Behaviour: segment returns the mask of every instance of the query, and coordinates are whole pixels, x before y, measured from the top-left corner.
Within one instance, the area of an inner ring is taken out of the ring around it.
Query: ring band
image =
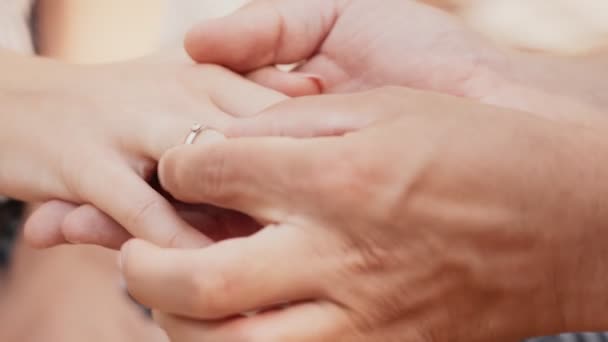
[[[191,125],[190,131],[185,140],[184,144],[187,145],[192,145],[200,134],[202,132],[206,129],[208,129],[208,127],[200,124],[199,123],[195,123],[192,127]]]

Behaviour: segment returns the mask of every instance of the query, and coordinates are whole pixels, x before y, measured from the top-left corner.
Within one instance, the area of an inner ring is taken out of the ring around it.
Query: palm
[[[275,1],[256,1],[235,14],[219,20],[204,22],[190,31],[185,44],[189,54],[196,62],[220,64],[240,73],[248,73],[254,81],[292,95],[309,95],[319,90],[302,79],[310,81],[311,76],[276,72],[272,65],[306,62],[297,70],[322,77],[326,92],[347,92],[389,85],[397,85],[472,97],[484,96],[473,88],[485,89],[477,84],[479,71],[484,69],[487,61],[498,61],[502,55],[456,19],[442,10],[410,0],[385,0],[380,2],[368,0],[279,0]]]
[[[434,8],[411,1],[393,0],[383,1],[381,6],[374,2],[362,0],[354,0],[345,6],[334,27],[315,56],[301,68],[302,71],[321,75],[326,81],[326,90],[330,92],[347,92],[385,85],[398,85],[445,92],[456,95],[466,95],[467,82],[472,79],[477,71],[480,61],[486,58],[487,52],[481,39],[448,14]]]

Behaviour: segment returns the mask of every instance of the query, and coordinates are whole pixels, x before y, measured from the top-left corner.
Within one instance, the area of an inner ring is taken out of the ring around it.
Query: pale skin
[[[186,49],[194,60],[201,63],[215,63],[245,74],[258,83],[295,96],[319,93],[318,82],[325,93],[341,93],[369,89],[379,86],[394,85],[430,90],[470,98],[484,103],[531,112],[556,119],[590,124],[605,116],[603,109],[608,103],[606,95],[605,59],[602,54],[575,58],[565,58],[501,50],[473,32],[447,13],[417,2],[396,0],[384,1],[382,7],[369,0],[271,0],[253,1],[235,14],[223,18],[204,22],[192,29],[185,41]],[[48,232],[68,231],[73,240],[117,248],[130,236],[118,225],[96,208],[88,208],[86,214],[73,214],[75,209],[60,205],[64,216],[71,215],[71,221],[84,228],[75,232],[59,222],[53,227],[45,226]],[[36,214],[28,226],[35,237],[41,230],[38,223],[45,221],[47,213],[59,210],[55,201]],[[274,64],[300,63],[296,73],[284,73],[275,69]],[[310,136],[317,133],[302,127]]]
[[[116,263],[116,253],[85,246],[62,247],[41,251],[31,250],[19,239],[16,243],[9,271],[0,271],[0,341],[126,341],[167,341],[166,335],[131,302],[119,284],[120,275]],[[37,42],[42,55],[65,61],[87,64],[134,58],[151,52],[156,47],[159,34],[156,13],[162,9],[155,6],[154,1],[90,1],[51,0],[38,2]],[[80,72],[93,69],[68,67],[61,63],[44,62],[15,55],[11,57],[11,74],[3,71],[2,76],[9,75],[21,83],[44,80],[52,73],[58,74],[56,80],[64,81]],[[147,74],[158,73],[157,87],[167,86],[171,78],[160,81],[163,66],[188,69],[192,63],[187,58],[167,60],[164,50],[161,56],[153,56],[141,61],[151,65],[139,69]],[[44,135],[37,136],[35,131],[27,133],[39,144],[44,145],[44,137],[49,137],[68,147],[73,144],[86,146],[87,142],[78,142],[74,133],[86,129],[87,125],[72,122],[70,135],[50,130],[45,121],[40,121],[41,129],[45,129]],[[65,236],[54,235],[46,226],[58,220],[70,229],[78,231],[80,227],[55,216],[61,210],[53,210],[40,224],[43,229],[34,241],[38,243],[65,241]],[[181,217],[197,228],[202,225],[208,227],[211,222],[222,225],[204,211],[183,207],[177,209]],[[244,234],[249,229],[258,228],[232,214],[227,224],[246,229],[234,234]],[[122,65],[121,78],[131,75],[136,80],[146,82],[132,69],[137,68],[137,62]],[[126,80],[123,86],[124,98],[134,97],[135,80]],[[68,119],[60,113],[41,111],[40,116],[47,115],[53,122]],[[45,87],[40,92],[52,91],[54,95],[66,91],[73,95],[73,89],[68,87],[50,90]],[[108,81],[121,69],[116,66],[106,67]],[[181,143],[192,123],[188,123],[181,133],[176,134],[177,144]],[[70,107],[78,105],[71,97],[61,104]],[[211,82],[212,73],[203,72],[198,75]],[[149,106],[154,106],[153,96],[146,96],[142,94]],[[112,88],[111,83],[95,84],[100,89]],[[98,124],[99,120],[89,119],[83,113],[82,120],[90,120],[89,125]],[[76,208],[72,203],[60,203],[59,208]],[[88,204],[77,215],[90,213]],[[218,239],[223,237],[210,231],[209,238]],[[87,115],[107,115],[101,111],[87,113]],[[201,113],[201,120],[207,120],[210,113]],[[35,94],[31,94],[32,104],[39,100]],[[180,120],[184,114],[175,114],[176,120]],[[93,98],[99,95],[83,91]],[[29,115],[20,111],[11,115]],[[111,182],[99,180],[111,188]],[[28,69],[39,64],[35,72]],[[95,79],[87,79],[85,83],[94,83]],[[2,88],[10,92],[12,86]],[[20,106],[20,102],[7,102]],[[186,109],[177,105],[176,110]],[[276,92],[267,92],[274,97]]]
[[[603,61],[590,59],[571,60],[520,54],[488,58],[492,63],[463,73],[467,85],[440,78],[464,71],[449,69],[437,73],[431,84],[412,84],[409,78],[392,78],[365,70],[372,80],[444,91],[498,105],[538,112],[541,116],[561,119],[562,123],[543,120],[522,113],[438,99],[391,90],[391,96],[360,95],[331,100],[309,99],[273,108],[270,113],[319,114],[315,124],[300,118],[278,124],[276,118],[256,127],[266,134],[309,136],[305,128],[339,135],[390,106],[415,114],[340,138],[299,141],[280,139],[239,140],[169,153],[162,167],[163,183],[175,197],[188,202],[204,202],[240,210],[273,225],[249,238],[220,243],[205,251],[185,252],[162,250],[140,241],[127,245],[123,251],[125,276],[132,281],[131,290],[140,300],[158,309],[157,318],[173,340],[183,342],[205,339],[233,341],[512,341],[529,336],[602,329],[602,287],[607,256],[603,249],[605,213],[594,209],[607,192],[598,177],[606,166],[593,156],[606,150],[604,113],[600,110],[607,100],[601,96]],[[309,59],[300,70],[324,76],[326,91],[341,92],[377,86],[352,69],[342,81],[339,73],[353,64],[312,58],[291,42],[306,42],[290,14],[309,18],[302,9],[316,2],[281,2],[266,8],[271,15],[263,16],[264,4],[239,16],[204,24],[192,32],[186,46],[198,61],[219,63],[250,74],[257,81],[283,90],[289,76],[261,66]],[[238,22],[263,31],[250,49],[220,49],[220,36],[227,47],[243,46]],[[301,302],[284,310],[273,311],[251,318],[220,319],[283,302]],[[290,4],[299,10],[284,11],[281,35],[271,29],[280,26],[268,19]],[[585,265],[572,256],[586,254]],[[319,122],[334,122],[334,127],[325,127]],[[351,119],[331,116],[344,112]],[[234,38],[235,45],[225,43],[228,36]],[[571,166],[574,155],[581,164]],[[584,286],[576,279],[590,279]],[[366,44],[354,45],[352,53]],[[591,121],[595,129],[584,127]],[[289,39],[291,33],[301,39]]]
[[[168,341],[164,332],[142,314],[141,310],[129,300],[119,282],[120,277],[116,264],[116,253],[89,246],[69,246],[40,251],[34,250],[26,245],[22,239],[17,239],[14,245],[9,268],[1,271],[0,312],[0,340],[28,342],[45,341],[77,342],[84,341],[146,341],[155,342]],[[43,0],[37,2],[35,33],[38,54],[60,60],[81,63],[93,63],[137,57],[153,47],[149,45],[157,36],[152,26],[155,11],[152,0],[138,10],[137,15],[129,19],[127,13],[137,1],[121,1],[118,8],[110,1],[104,1],[105,9],[114,14],[109,17],[99,9],[101,1]],[[139,30],[128,30],[129,34],[111,34],[131,27],[128,25],[137,25]],[[107,30],[109,21],[115,31]]]
[[[608,170],[608,164],[596,156],[608,154],[608,140],[605,134],[608,122],[597,122],[594,128],[540,118],[536,115],[481,105],[457,98],[415,92],[404,88],[386,88],[358,94],[326,96],[289,100],[264,112],[265,122],[238,124],[231,129],[259,136],[302,135],[301,130],[294,130],[290,120],[308,115],[301,123],[314,127],[322,116],[333,122],[351,122],[334,128],[351,133],[315,138],[259,137],[219,140],[172,149],[160,162],[161,184],[176,198],[187,203],[209,203],[243,212],[269,225],[259,233],[195,250],[163,249],[138,239],[128,243],[122,249],[122,268],[131,293],[143,303],[157,310],[156,318],[173,341],[345,341],[454,342],[509,341],[567,331],[597,331],[606,327],[604,294],[608,265],[606,214],[601,205],[608,194],[603,176]],[[270,307],[279,303],[292,303],[288,308],[272,310],[250,318],[239,314]]]
[[[201,63],[216,63],[249,75],[258,82],[296,95],[307,89],[292,89],[290,74],[277,72],[271,65],[302,62],[299,71],[321,76],[327,93],[340,93],[374,88],[380,86],[395,85],[435,91],[475,99],[485,103],[539,113],[550,113],[554,117],[573,119],[595,114],[602,115],[608,99],[603,90],[608,86],[606,60],[595,56],[586,56],[566,58],[517,52],[501,49],[466,27],[461,21],[442,11],[415,1],[390,0],[382,2],[382,7],[370,0],[263,0],[255,1],[233,15],[226,18],[204,22],[192,29],[186,40],[186,47],[192,58]]]
[[[166,149],[181,143],[193,123],[203,121],[212,126],[221,126],[236,116],[250,115],[285,97],[275,92],[266,90],[217,67],[195,67],[185,64],[164,64],[155,60],[95,67],[77,67],[15,55],[7,52],[0,55],[5,83],[3,95],[4,112],[9,115],[4,121],[2,139],[4,165],[0,179],[2,194],[25,200],[38,201],[54,198],[76,203],[90,203],[108,213],[124,226],[141,227],[150,225],[130,221],[147,217],[137,214],[142,208],[154,209],[147,212],[155,216],[157,236],[152,239],[162,244],[180,243],[173,234],[181,230],[188,236],[181,241],[185,244],[200,244],[203,240],[200,234],[187,227],[164,200],[143,182],[153,172],[154,164]],[[223,86],[252,99],[231,106]],[[124,189],[124,196],[117,196],[105,182],[110,178],[116,187]],[[104,187],[108,192],[105,200],[101,199]],[[34,85],[29,81],[35,76],[39,81]],[[40,141],[41,137],[47,137],[49,143]],[[22,106],[25,99],[29,106]],[[216,90],[216,95],[208,96]],[[210,101],[218,103],[222,109]]]
[[[88,247],[68,247],[35,252],[18,239],[13,253],[10,269],[0,274],[0,340],[5,341],[166,341],[166,335],[130,301],[120,286],[115,253]],[[85,148],[94,136],[88,135],[78,142],[77,133],[91,132],[86,128],[98,124],[109,114],[101,110],[82,112],[81,121],[66,122],[71,133],[52,129],[46,120],[37,120],[34,127],[44,131],[39,134],[23,121],[32,121],[28,114],[36,114],[42,119],[52,120],[53,124],[67,117],[60,108],[74,109],[81,102],[113,96],[104,89],[123,83],[114,93],[124,92],[125,105],[135,104],[138,96],[147,107],[158,105],[151,93],[136,85],[137,81],[146,82],[141,73],[151,76],[156,72],[158,80],[149,79],[150,88],[165,84],[164,90],[181,68],[185,74],[192,63],[185,58],[168,60],[164,53],[160,56],[149,57],[145,60],[105,67],[73,67],[58,63],[6,53],[0,58],[5,65],[2,69],[3,82],[7,76],[13,83],[3,83],[3,105],[16,107],[20,110],[9,114],[16,115],[14,123],[29,129],[23,138],[35,139],[35,143],[45,147],[49,138],[59,147],[64,144],[62,151],[58,151],[51,157],[59,159],[62,153],[70,153],[66,149],[80,146]],[[37,42],[43,55],[65,61],[89,64],[136,57],[151,52],[157,44],[158,32],[154,1],[91,1],[51,0],[38,2]],[[58,208],[76,208],[71,203],[59,203],[40,224],[41,234],[33,241],[41,244],[66,240],[64,235],[59,236],[47,229],[57,220],[66,224],[68,239],[70,230],[79,230],[78,222],[57,217]],[[177,208],[181,217],[195,225],[208,225],[212,218],[203,211],[195,213],[191,208]],[[193,114],[196,104],[180,94],[177,86],[175,95],[168,95],[178,111],[190,109]],[[28,112],[31,105],[45,98],[56,105],[57,113],[39,102],[36,112]],[[192,122],[175,133],[176,144],[181,144]],[[120,108],[115,96],[105,108],[112,112]],[[3,115],[0,135],[4,137],[8,131],[5,120],[13,117]],[[209,72],[196,73],[210,84],[215,76]],[[111,189],[113,183],[100,173],[98,181]],[[184,113],[167,112],[177,121],[184,120]],[[41,154],[21,155],[34,161],[43,155],[44,151],[37,151]],[[28,169],[24,177],[31,176],[30,182],[40,175]],[[152,121],[138,124],[144,128],[156,123],[151,114]],[[212,113],[201,113],[199,119],[206,121]],[[125,120],[134,113],[118,112]],[[2,145],[13,153],[18,146]],[[35,83],[45,83],[27,94]],[[167,128],[167,138],[171,127],[167,123],[157,126]],[[206,243],[197,233],[196,240],[188,241]],[[76,88],[63,84],[77,81]],[[88,205],[78,211],[86,215]],[[53,101],[52,95],[58,95],[60,101]],[[38,197],[30,195],[29,199],[46,200]],[[210,238],[218,239],[222,236],[210,234]],[[84,89],[88,83],[95,85],[88,89]],[[273,97],[279,94],[275,92],[267,92]],[[231,215],[230,220],[239,219],[236,215]],[[238,227],[247,227],[241,220]],[[207,96],[201,89],[201,99]],[[3,159],[2,168],[9,163]],[[3,157],[10,151],[1,151]],[[137,66],[141,62],[149,66]],[[23,96],[19,95],[23,84]],[[139,96],[133,91],[139,88]],[[120,72],[120,77],[111,82]],[[192,98],[198,97],[193,91]]]
[[[601,124],[595,129],[544,120],[519,112],[433,98],[391,90],[389,95],[339,98],[327,104],[322,98],[282,103],[277,112],[316,113],[313,123],[298,117],[303,126],[275,120],[263,134],[334,135],[366,127],[387,103],[389,108],[375,127],[341,137],[296,141],[288,139],[237,140],[184,150],[167,155],[163,184],[180,200],[210,203],[246,212],[262,222],[272,222],[283,229],[268,229],[250,238],[230,240],[199,251],[161,250],[139,241],[125,247],[125,272],[134,294],[145,303],[158,309],[161,323],[176,341],[221,340],[281,341],[290,340],[467,341],[506,340],[567,330],[595,330],[603,328],[598,300],[604,275],[593,270],[605,269],[601,240],[602,212],[588,212],[605,194],[594,174],[604,174],[603,165],[589,162],[589,151],[604,151]],[[587,83],[569,82],[565,89],[556,89],[537,74],[538,64],[522,64],[522,68],[507,69],[515,80],[520,76],[513,70],[524,70],[520,82],[500,84],[491,94],[468,93],[469,85],[487,85],[503,79],[482,71],[477,79],[467,70],[437,72],[431,83],[410,84],[411,78],[382,80],[382,72],[362,83],[356,68],[344,82],[366,88],[384,84],[402,84],[471,97],[492,103],[577,121],[594,116],[603,98],[589,95]],[[273,58],[283,45],[275,46],[277,21],[270,20],[270,25],[254,25],[264,34],[243,55],[222,47],[239,46],[239,26],[232,32],[228,24],[252,23],[240,16],[205,24],[188,39],[188,45],[199,44],[218,54],[202,57],[189,47],[195,60],[224,64],[278,89],[284,88],[284,75],[263,67],[274,63],[296,61],[309,56],[300,54],[282,59]],[[212,320],[298,298],[308,302],[287,309],[248,319],[208,323]],[[415,193],[421,194],[413,212],[397,210],[412,203],[397,200],[423,169],[435,176]],[[582,246],[593,250],[593,261],[582,267],[556,250],[581,251]],[[594,66],[566,68],[562,79],[572,81],[574,75],[594,74]],[[558,203],[564,207],[539,208],[531,218],[521,212],[540,203]],[[328,91],[343,92],[360,88],[333,88],[331,73],[321,73]],[[224,133],[251,133],[255,120],[245,127],[228,126]],[[362,156],[344,166],[333,163],[337,157]],[[571,279],[594,277],[584,290]],[[408,291],[394,291],[373,285],[392,283]],[[301,9],[320,3],[312,0],[287,13],[306,13]],[[546,164],[560,170],[559,177],[547,177]],[[444,253],[424,254],[429,242]],[[333,118],[334,126],[320,126],[321,119]],[[504,248],[487,252],[488,241]],[[479,168],[493,178],[479,181]],[[527,159],[512,151],[536,152]],[[531,307],[556,315],[535,315]],[[572,156],[583,156],[580,164],[572,165]],[[468,78],[467,87],[450,82]],[[451,278],[443,275],[455,268],[460,271]],[[555,65],[576,66],[558,58]],[[341,177],[326,172],[328,163]],[[517,271],[534,277],[512,277]],[[360,191],[365,195],[349,196],[349,191]],[[318,330],[308,329],[319,318]],[[547,289],[546,295],[536,295],[540,288]],[[467,317],[466,325],[453,317]],[[403,228],[394,222],[414,223]],[[576,194],[564,201],[563,193]],[[432,168],[425,163],[441,160]],[[208,40],[196,41],[205,32]],[[304,183],[292,182],[294,174]],[[487,311],[468,311],[473,306]],[[371,231],[379,231],[377,236],[366,235]],[[412,111],[398,114],[394,109]],[[461,211],[480,215],[460,215]],[[428,286],[436,280],[438,288]],[[438,230],[425,231],[428,225]]]
[[[1,93],[4,117],[0,142],[3,165],[0,175],[2,194],[28,201],[41,201],[57,199],[73,203],[90,204],[108,214],[135,236],[144,236],[161,245],[197,246],[205,241],[202,235],[183,221],[166,200],[146,183],[155,170],[155,163],[168,148],[181,144],[194,122],[204,122],[213,127],[222,127],[239,116],[253,115],[262,109],[285,98],[282,94],[262,88],[230,72],[215,66],[198,67],[185,64],[139,61],[91,67],[75,66],[2,52],[0,62],[5,82]],[[37,238],[42,246],[58,236],[40,234]],[[239,102],[231,101],[237,94]]]
[[[0,340],[29,342],[42,341],[78,342],[83,341],[167,341],[166,335],[131,302],[120,285],[115,253],[85,246],[62,247],[43,251],[36,251],[26,245],[22,239],[18,239],[15,244],[9,269],[3,272],[5,277],[0,281],[3,286],[0,297]],[[95,1],[43,0],[37,2],[35,37],[39,54],[64,61],[83,63],[109,62],[115,59],[130,59],[149,52],[158,38],[158,27],[153,27],[156,8],[151,0],[138,10],[132,5],[143,4],[139,1]],[[129,33],[118,34],[121,30]]]

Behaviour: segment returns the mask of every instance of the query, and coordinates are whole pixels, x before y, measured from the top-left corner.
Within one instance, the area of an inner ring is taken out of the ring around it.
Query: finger
[[[208,103],[200,107],[197,112],[185,113],[175,113],[175,115],[166,115],[161,119],[157,119],[149,125],[141,125],[137,123],[126,125],[124,136],[129,137],[131,148],[155,161],[159,160],[168,149],[178,145],[183,144],[192,127],[197,124],[212,128],[220,133],[238,117],[252,116],[269,107],[286,99],[285,95],[276,91],[268,89],[229,71],[217,66],[198,66],[189,71],[201,74],[197,77],[189,76],[184,82],[195,80],[190,88],[208,98]]]
[[[248,79],[262,86],[278,91],[291,97],[295,97],[317,95],[323,92],[323,79],[319,76],[313,74],[309,74],[296,72],[287,72],[280,70],[273,66],[269,66],[252,72],[247,75]]]
[[[57,220],[62,226],[55,228],[59,233],[59,238],[51,242],[47,242],[41,247],[50,247],[67,242],[96,245],[112,249],[120,249],[122,245],[133,237],[120,224],[100,210],[90,205],[84,205],[67,212],[62,222]],[[213,241],[219,241],[230,238],[249,236],[260,230],[260,226],[250,218],[239,213],[206,206],[195,205],[174,204],[180,217]]]
[[[307,58],[314,54],[331,29],[338,14],[340,1],[322,0],[288,0],[286,1],[256,1],[244,7],[235,13],[226,17],[204,22],[194,27],[186,36],[185,47],[191,57],[197,62],[223,65],[238,72],[247,72],[266,66],[277,64],[290,64]]]
[[[372,92],[344,95],[327,95],[292,99],[288,101],[284,101],[261,112],[255,117],[235,121],[225,128],[225,134],[232,137],[263,136],[286,136],[302,138],[308,137],[337,136],[364,128],[388,116],[377,108],[377,102],[371,101]],[[369,108],[375,104],[376,108]]]
[[[206,81],[199,83],[203,86],[200,93],[206,93],[216,106],[224,112],[236,117],[245,117],[255,115],[260,111],[270,106],[286,99],[286,95],[278,91],[264,87],[242,76],[224,68],[214,65],[201,65],[193,67],[200,72],[200,79]]]
[[[30,217],[25,224],[25,236],[28,243],[37,248],[48,248],[67,243],[92,244],[112,249],[119,249],[122,244],[132,237],[113,219],[97,209],[89,205],[78,206],[70,203],[59,201],[52,201],[42,204]]]
[[[103,181],[88,176],[72,187],[79,190],[82,198],[92,199],[90,203],[112,217],[133,236],[146,240],[161,246],[169,247],[196,248],[209,244],[210,240],[181,219],[169,202],[130,169],[116,166],[121,162],[104,161],[104,165],[89,165],[94,169],[83,174],[101,174],[106,177]]]
[[[354,340],[356,330],[346,314],[338,307],[331,303],[321,301],[296,304],[285,309],[270,311],[251,317],[241,317],[218,322],[209,322],[195,321],[164,313],[155,312],[154,318],[167,333],[172,341],[188,342],[209,341],[246,341],[250,342],[313,341],[341,341],[350,336],[349,341]]]
[[[303,206],[318,203],[318,199],[313,201],[308,199],[318,196],[316,182],[325,179],[327,175],[324,171],[334,155],[328,151],[333,149],[337,143],[332,140],[299,140],[284,138],[252,138],[247,139],[234,139],[207,145],[182,146],[169,151],[161,161],[159,168],[159,177],[162,185],[174,198],[187,203],[209,203],[220,207],[237,210],[267,222],[278,222],[297,202]]]
[[[199,319],[218,319],[291,301],[298,301],[319,296],[325,267],[313,253],[308,236],[298,228],[292,226],[268,227],[250,238],[227,240],[203,249],[193,250],[176,250],[162,249],[142,241],[135,240],[126,244],[122,251],[122,268],[130,293],[140,302],[150,307],[174,314]],[[294,264],[302,266],[294,268]]]
[[[46,248],[67,242],[64,237],[61,231],[61,224],[67,215],[77,208],[77,205],[62,201],[51,201],[43,204],[32,213],[25,222],[24,229],[24,236],[27,243],[36,248]]]
[[[82,205],[67,215],[62,224],[61,231],[66,240],[76,244],[90,244],[97,245],[112,249],[119,249],[127,241],[133,237],[120,224],[100,210],[90,205]]]
[[[148,125],[131,125],[125,128],[126,131],[124,135],[130,139],[130,146],[135,152],[140,153],[154,161],[158,161],[166,151],[174,147],[185,143],[187,136],[191,131],[192,127],[198,124],[207,127],[212,127],[214,131],[201,132],[200,136],[197,140],[203,138],[213,140],[222,138],[220,132],[231,124],[231,119],[228,114],[215,107],[211,107],[205,112],[201,112],[200,115],[189,114],[185,116],[178,115],[172,116],[167,116],[162,120],[157,120]]]

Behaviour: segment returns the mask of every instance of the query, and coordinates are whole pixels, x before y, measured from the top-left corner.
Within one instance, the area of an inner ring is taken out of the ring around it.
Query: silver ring
[[[206,126],[198,123],[195,123],[192,127],[191,125],[190,131],[185,140],[184,144],[187,145],[192,145],[195,141],[198,136],[205,130],[210,128]]]

